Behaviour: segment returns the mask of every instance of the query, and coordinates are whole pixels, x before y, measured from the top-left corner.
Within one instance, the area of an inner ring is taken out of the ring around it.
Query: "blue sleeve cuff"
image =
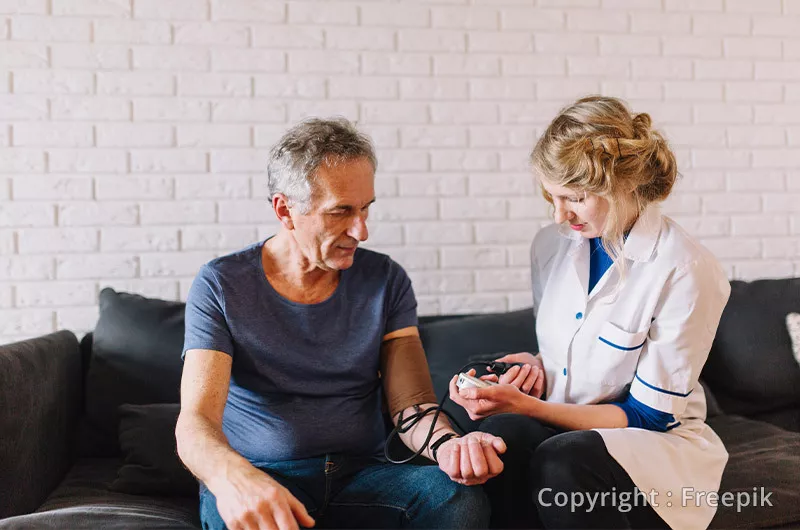
[[[612,403],[622,409],[626,414],[628,421],[628,427],[638,428],[662,432],[665,432],[676,426],[675,419],[673,415],[650,407],[635,399],[631,394],[628,393],[624,401]]]

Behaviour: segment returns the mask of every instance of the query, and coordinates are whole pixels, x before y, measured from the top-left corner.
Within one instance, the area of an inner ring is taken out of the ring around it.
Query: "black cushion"
[[[179,404],[151,404],[149,405],[124,405],[120,407],[119,441],[124,461],[123,466],[119,469],[117,479],[111,484],[111,490],[119,492],[144,495],[189,496],[196,495],[198,491],[198,483],[181,462],[177,454],[175,428],[180,408]]]
[[[535,323],[532,308],[521,310],[505,313],[488,314],[438,320],[430,323],[424,322],[420,324],[420,335],[425,349],[436,394],[439,399],[448,393],[449,382],[462,366],[471,361],[496,359],[506,353],[513,353],[527,351],[533,353],[539,351],[535,335]],[[460,426],[467,430],[474,430],[475,426],[463,409],[448,399],[443,408],[453,415]]]
[[[722,317],[708,360],[703,371],[703,379],[710,387],[725,413],[749,416],[761,413],[793,407],[800,405],[800,367],[793,356],[790,339],[785,322],[786,315],[791,312],[800,312],[800,279],[780,279],[749,282],[733,281],[731,295]]]
[[[117,409],[124,404],[178,403],[182,364],[181,355],[184,339],[184,319],[185,307],[183,303],[151,299],[106,288],[101,291],[99,301],[100,317],[93,336],[92,354],[85,387],[86,422],[81,442],[81,454],[85,456],[113,456],[119,454]]]

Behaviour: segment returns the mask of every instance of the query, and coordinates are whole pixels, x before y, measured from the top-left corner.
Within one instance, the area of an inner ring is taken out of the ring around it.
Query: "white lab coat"
[[[654,509],[673,529],[706,529],[717,510],[703,499],[683,503],[684,487],[699,492],[717,492],[728,455],[721,440],[706,423],[706,399],[697,379],[706,360],[725,304],[730,294],[730,284],[715,257],[652,204],[639,218],[626,239],[623,253],[629,268],[622,286],[617,288],[618,270],[612,265],[589,295],[589,241],[567,227],[552,225],[538,231],[532,246],[532,281],[537,336],[546,374],[547,401],[586,404],[614,401],[628,389],[636,400],[675,417],[674,427],[664,433],[635,428],[599,429],[608,450],[642,492],[656,491]]]

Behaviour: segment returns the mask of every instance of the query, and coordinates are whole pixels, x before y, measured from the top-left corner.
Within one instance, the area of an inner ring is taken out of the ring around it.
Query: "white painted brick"
[[[643,33],[660,35],[673,34],[687,34],[691,32],[691,16],[684,14],[670,14],[660,13],[638,12],[633,11],[631,14],[631,31],[634,33]]]
[[[361,54],[362,73],[369,75],[428,75],[431,70],[431,60],[429,54],[415,54],[411,53],[394,54],[371,52],[366,52]],[[348,74],[358,69],[358,58],[350,57],[347,63],[339,65],[336,67]]]
[[[19,254],[49,254],[58,252],[69,253],[94,252],[99,249],[99,244],[98,230],[91,228],[60,228],[56,229],[22,229],[18,233]]]
[[[500,175],[493,173],[487,173],[485,174],[471,174],[469,177],[469,194],[475,196],[503,196],[518,197],[524,195],[531,195],[537,192],[534,184],[534,180],[532,176],[528,174],[522,174],[518,175],[508,174]]]
[[[773,150],[759,150],[753,152],[753,167],[760,168],[794,168],[800,166],[800,153],[795,149],[775,149]]]
[[[19,123],[13,126],[13,142],[15,146],[30,147],[89,147],[93,145],[94,141],[92,126],[88,124],[76,123],[56,123],[50,122],[46,124],[38,123]]]
[[[263,99],[246,99],[239,98],[230,100],[221,100],[213,103],[211,110],[213,122],[283,122],[286,118],[286,110],[282,104],[271,100],[267,98]]]
[[[229,96],[233,97],[252,96],[252,78],[248,75],[240,74],[198,73],[180,73],[177,78],[177,92],[179,96]]]
[[[800,172],[794,171],[788,171],[786,174],[787,188],[790,190],[796,190],[800,189]]]
[[[695,13],[693,16],[693,33],[700,35],[746,35],[750,33],[751,20],[749,16],[737,14],[701,14]]]
[[[118,95],[149,96],[174,94],[174,80],[172,74],[157,72],[99,72],[96,74],[97,80],[97,93],[101,95],[109,95],[114,96]]]
[[[763,257],[767,259],[797,259],[800,255],[800,247],[796,237],[786,238],[777,238],[771,237],[763,239]]]
[[[375,123],[379,124],[392,123],[404,124],[411,123],[424,123],[428,121],[428,106],[422,103],[408,102],[366,102],[361,104],[362,123]]]
[[[336,50],[391,51],[394,49],[395,36],[393,32],[382,28],[329,28],[325,30],[325,47],[329,49]]]
[[[740,37],[742,38],[730,37],[724,40],[724,48],[726,57],[743,58],[779,58],[782,54],[782,47],[780,39],[766,38]]]
[[[567,29],[570,31],[575,31],[607,33],[613,33],[626,32],[629,27],[628,15],[622,11],[575,10],[567,12]]]
[[[428,27],[433,17],[433,27],[451,27],[446,24],[456,17],[460,16],[464,9],[458,9],[456,13],[447,13],[447,7],[429,9],[421,6],[397,5],[382,3],[376,5],[364,4],[360,5],[360,25],[371,27],[396,27],[400,28],[413,27]],[[479,11],[485,16],[485,11],[479,8],[473,8],[474,11]],[[456,27],[465,27],[462,23]]]
[[[631,67],[627,60],[616,58],[571,57],[567,59],[568,75],[573,76],[594,76],[598,77],[611,76],[627,77],[630,75]]]
[[[526,149],[522,150],[518,149],[512,150],[502,150],[498,152],[499,158],[499,167],[502,172],[520,172],[530,169],[529,157],[530,153],[530,149]]]
[[[783,84],[775,82],[764,82],[743,81],[739,82],[730,82],[725,84],[725,92],[726,100],[730,101],[745,102],[779,102],[783,100]]]
[[[472,272],[460,271],[449,271],[445,272],[435,271],[411,271],[409,274],[415,293],[423,295],[429,294],[452,293],[467,293],[474,291],[474,284]]]
[[[352,121],[359,121],[359,105],[356,101],[334,100],[322,100],[320,101],[310,100],[304,101],[296,101],[288,104],[288,110],[289,122],[292,123],[311,117],[342,116]]]
[[[725,10],[731,12],[754,13],[775,13],[780,14],[782,10],[781,0],[762,0],[758,2],[754,2],[747,0],[726,0],[725,5]]]
[[[249,41],[248,27],[243,24],[213,22],[215,23],[203,22],[186,22],[184,23],[178,23],[173,26],[174,38],[174,43],[179,44],[215,45],[247,47]]]
[[[5,125],[0,125],[0,147],[9,147],[11,142],[10,143],[11,133],[11,126]]]
[[[211,63],[208,50],[202,47],[184,46],[149,46],[143,47],[137,46],[132,49],[133,65],[134,69],[141,70],[192,71],[208,71]]]
[[[271,147],[276,144],[286,131],[288,127],[284,124],[274,124],[270,125],[256,125],[254,128],[254,146],[259,147]],[[394,143],[390,147],[397,147],[398,143],[395,138]],[[379,143],[375,142],[376,147],[382,147]],[[397,134],[395,129],[395,135]],[[375,138],[373,135],[373,141]]]
[[[180,147],[249,147],[251,142],[251,129],[248,125],[204,124],[202,125],[186,125],[178,126],[177,131],[177,145]]]
[[[527,32],[516,32],[505,30],[503,32],[475,31],[470,31],[467,36],[467,48],[469,53],[524,53],[533,51],[533,36]]]
[[[678,224],[694,237],[714,237],[729,236],[731,231],[730,228],[730,216],[713,216],[705,215],[678,215],[672,217]]]
[[[178,20],[204,20],[208,19],[209,11],[208,1],[204,0],[134,0],[134,18],[141,19]]]
[[[104,252],[147,252],[178,251],[180,245],[179,230],[175,228],[132,227],[101,228],[100,237],[100,249]]]
[[[536,33],[534,36],[535,52],[545,55],[573,54],[588,55],[597,55],[599,52],[599,41],[597,35],[585,34]]]
[[[23,256],[15,255],[13,256],[0,256],[0,280],[50,280],[56,277],[56,271],[53,258],[48,256]]]
[[[467,196],[467,181],[465,176],[456,174],[448,174],[405,175],[398,178],[399,190],[401,196],[406,197],[423,196],[442,197]]]
[[[94,29],[94,42],[105,43],[146,44],[169,44],[172,38],[170,25],[168,22],[154,21],[124,20],[107,20],[95,20]]]
[[[769,278],[785,278],[793,275],[794,266],[791,262],[775,261],[768,261],[763,259],[753,262],[734,262],[734,279],[751,280]]]
[[[176,199],[198,199],[221,198],[248,198],[250,193],[250,177],[246,175],[213,175],[199,174],[197,175],[181,175],[175,177]]]
[[[127,0],[52,0],[52,14],[58,16],[82,16],[105,17],[122,17],[129,18],[131,15],[131,2]]]
[[[375,194],[377,198],[386,197],[395,197],[398,195],[397,188],[397,181],[395,177],[381,176],[382,177],[375,180]]]
[[[508,205],[506,199],[500,198],[455,198],[453,199],[441,199],[441,219],[501,219],[507,217]]]
[[[277,49],[281,50],[294,49],[314,49],[323,48],[325,43],[325,35],[323,29],[318,27],[286,26],[273,26],[259,25],[251,28],[253,39],[253,46]]]
[[[16,287],[16,305],[21,308],[42,307],[54,307],[90,305],[95,304],[97,299],[96,284],[88,281],[76,282],[54,282],[19,283]]]
[[[702,199],[704,212],[712,214],[733,214],[756,213],[761,212],[761,202],[758,196],[755,196],[751,193],[738,193],[729,192],[725,193],[708,193],[703,195]]]
[[[94,80],[92,72],[60,71],[19,71],[15,72],[13,79],[14,92],[20,94],[91,94],[94,89]]]
[[[37,335],[46,334],[55,331],[54,324],[54,315],[52,311],[47,309],[16,309],[12,310],[0,310],[0,335],[29,335],[32,337]]]
[[[12,307],[13,303],[13,289],[11,285],[0,285],[0,309],[8,309]],[[3,340],[3,344],[8,344],[8,341]]]
[[[273,72],[282,72],[286,70],[286,58],[284,53],[280,51],[255,49],[222,49],[211,49],[211,62],[213,71],[226,72],[246,72],[250,73]],[[301,52],[291,52],[295,54]]]
[[[61,309],[56,309],[56,329],[68,329],[79,335],[93,331],[99,319],[99,307],[94,306],[90,307],[69,307]]]
[[[414,78],[408,78],[400,80],[400,100],[467,100],[471,94],[467,79],[455,78],[427,78],[418,77]]]
[[[732,150],[722,149],[695,149],[693,152],[693,167],[700,168],[727,168],[748,167],[750,160],[750,153],[737,149]]]
[[[268,151],[255,149],[224,149],[224,150],[212,150],[210,161],[212,173],[224,173],[259,172],[265,170],[268,157]]]
[[[4,95],[0,95],[0,116],[5,120],[39,120],[46,119],[48,114],[48,103],[46,98],[37,96]]]
[[[179,299],[179,284],[177,280],[171,279],[134,279],[132,280],[106,280],[100,285],[103,287],[110,287],[119,292],[135,293],[147,297],[174,301]]]
[[[137,258],[128,255],[92,254],[70,256],[69,255],[59,256],[56,260],[56,270],[58,279],[85,279],[108,278],[131,278],[137,275],[138,267]]]
[[[767,80],[784,81],[791,80],[795,81],[800,80],[800,61],[794,61],[755,62],[755,79],[760,80]]]
[[[513,311],[532,308],[533,303],[532,296],[532,292],[528,291],[529,292],[513,293],[508,293],[508,311]]]
[[[433,52],[463,52],[467,51],[466,44],[467,40],[466,33],[462,31],[439,29],[432,30],[424,29],[402,29],[398,31],[398,50],[403,51],[420,52],[424,51]]]
[[[739,238],[733,239],[729,238],[719,239],[702,239],[700,242],[712,252],[717,258],[722,260],[729,259],[737,259],[760,258],[762,254],[761,250],[762,244],[762,239],[749,239]]]
[[[664,59],[652,58],[632,58],[631,65],[632,77],[637,80],[646,79],[663,79],[667,80],[686,79],[691,79],[693,67],[691,60],[685,59],[663,58]]]
[[[186,227],[181,230],[181,250],[233,250],[244,247],[256,241],[257,236],[255,227],[231,227],[209,226],[196,226],[194,227]]]
[[[513,197],[508,199],[509,210],[508,215],[509,219],[549,219],[552,215],[552,207],[539,196],[533,196],[531,197]]]
[[[664,212],[668,215],[693,214],[697,214],[701,213],[702,207],[701,198],[699,195],[680,193],[673,193],[664,203]]]
[[[431,122],[438,124],[493,124],[498,122],[498,109],[495,103],[472,102],[456,103],[443,103],[431,106]]]
[[[60,44],[51,48],[51,60],[54,68],[69,68],[93,70],[124,69],[129,68],[129,57],[128,48],[124,46],[106,44],[102,45],[86,44]]]
[[[358,24],[358,15],[357,6],[353,4],[322,2],[300,2],[290,4],[288,12],[288,20],[290,24],[317,24],[325,26],[336,25],[354,25]]]
[[[506,253],[504,247],[480,246],[472,246],[470,247],[445,247],[441,249],[441,260],[443,269],[454,268],[469,269],[492,268],[503,268],[506,264]]]
[[[536,93],[536,82],[532,79],[520,79],[516,78],[506,79],[479,79],[470,79],[469,88],[471,99],[486,100],[494,100],[499,99],[503,100],[516,99],[531,100]]]
[[[629,56],[654,56],[660,54],[661,46],[660,39],[657,37],[634,35],[601,35],[599,38],[600,50],[600,55],[610,56],[613,58]],[[622,62],[619,58],[615,60]]]
[[[358,72],[359,68],[359,54],[354,52],[314,51],[293,50],[288,53],[288,71],[293,74],[315,73],[320,74],[354,74]]]
[[[69,121],[90,120],[94,121],[113,120],[117,121],[131,119],[131,105],[128,99],[98,96],[58,96],[50,99],[52,119],[57,120]]]
[[[663,55],[667,57],[693,57],[714,58],[721,57],[723,52],[723,39],[719,37],[679,36],[666,36],[662,38],[663,48]]]
[[[695,77],[698,79],[753,79],[753,63],[749,61],[738,61],[737,60],[699,60],[695,61]]]
[[[471,55],[449,54],[447,55],[434,55],[433,60],[433,67],[434,73],[438,76],[456,75],[465,76],[488,76],[499,75],[500,71],[500,60],[498,56],[490,55]],[[427,74],[429,70],[424,70],[417,73]],[[426,55],[421,57],[426,59]]]
[[[786,189],[786,178],[783,171],[776,171],[747,169],[740,171],[728,171],[726,175],[728,189],[735,191],[749,191],[753,192],[776,191],[781,191]]]
[[[664,82],[665,96],[666,100],[701,101],[718,101],[722,100],[723,92],[723,84],[719,82],[685,81],[668,82]]]
[[[96,125],[97,143],[98,147],[169,147],[173,145],[173,129],[171,125],[131,123],[107,123]]]
[[[752,17],[753,23],[753,35],[769,35],[791,37],[796,37],[800,23],[800,17],[795,16],[779,15],[774,16],[764,15],[757,15]]]
[[[55,210],[52,204],[37,202],[8,202],[10,203],[0,204],[0,226],[7,227],[30,227],[55,226]]]
[[[660,11],[662,2],[659,0],[602,0],[601,5],[603,9],[615,9],[638,10],[642,11],[651,10]]]
[[[726,147],[726,126],[716,126],[688,125],[689,126],[678,125],[674,125],[669,127],[669,143],[674,147]]]
[[[441,314],[462,314],[483,313],[504,312],[508,310],[507,298],[503,295],[493,295],[472,294],[468,295],[449,295],[441,297]]]
[[[482,270],[476,271],[476,291],[480,292],[493,291],[504,291],[523,290],[530,289],[530,269],[505,269],[498,271],[486,271]]]
[[[373,243],[379,245],[402,245],[404,241],[403,238],[403,227],[402,223],[384,223],[369,223],[369,244]]]
[[[208,100],[189,98],[141,98],[133,101],[133,120],[138,121],[166,121],[170,122],[183,121],[209,121],[211,117],[211,106]]]
[[[465,147],[467,144],[467,132],[463,127],[421,126],[407,126],[400,129],[401,141],[403,146],[416,147]]]
[[[438,204],[436,199],[420,198],[387,198],[375,203],[371,212],[371,218],[375,221],[406,221],[436,219],[438,215]]]
[[[10,255],[16,253],[16,235],[14,231],[10,230],[2,230],[0,233],[0,255]]]
[[[13,195],[15,200],[52,200],[91,199],[93,191],[92,177],[78,177],[58,175],[31,175],[24,177],[13,177]]]
[[[397,99],[398,95],[398,88],[396,79],[380,77],[337,77],[329,80],[328,85],[328,93],[330,98],[361,99]]]
[[[495,126],[473,125],[469,127],[469,144],[476,147],[506,147],[510,146],[519,147],[531,147],[534,143],[534,131],[532,127],[507,125],[501,126]],[[494,177],[501,177],[499,174]]]
[[[694,114],[696,122],[702,124],[724,124],[751,123],[753,119],[753,108],[747,105],[718,104],[708,103],[694,106]]]
[[[0,0],[0,13],[5,14],[47,14],[48,11],[47,0]]]
[[[131,152],[131,171],[135,173],[171,173],[175,172],[190,173],[201,172],[207,170],[207,153],[204,151],[184,149],[176,150],[163,149],[159,150],[138,150]]]
[[[793,146],[800,145],[800,128],[796,127],[791,127],[787,129],[786,133],[788,140],[788,144]]]
[[[237,201],[219,201],[219,224],[242,224],[269,223],[275,221],[275,214],[268,200],[241,200]]]
[[[796,59],[800,58],[800,40],[783,39],[783,55],[785,58]]]
[[[467,222],[450,222],[442,221],[435,224],[436,228],[432,231],[430,222],[420,223],[405,223],[405,240],[410,246],[424,245],[470,244],[473,240],[473,231],[472,224]]]
[[[490,151],[464,150],[458,150],[454,149],[445,151],[435,151],[431,153],[431,168],[435,171],[492,171],[497,170],[499,166],[497,154]]]
[[[537,9],[533,10],[527,7],[523,8],[515,8],[511,7],[502,9],[501,14],[501,25],[504,30],[551,31],[562,29],[565,24],[565,16],[563,12],[558,10],[553,10]]]
[[[778,124],[800,124],[800,105],[796,104],[785,104],[783,105],[755,105],[755,123]]]
[[[181,251],[183,252],[144,254],[141,255],[141,273],[143,278],[164,277],[195,276],[200,267],[215,257],[214,253],[208,252],[195,252]]]
[[[0,173],[41,173],[45,170],[44,152],[37,149],[27,149],[16,148],[12,149],[0,149]]]
[[[536,4],[542,7],[554,7],[565,8],[570,7],[585,8],[600,7],[600,0],[538,0],[540,1]]]
[[[440,7],[431,7],[431,25],[435,28],[462,29],[498,29],[499,13],[497,9],[488,7],[476,6]],[[363,7],[362,10],[362,23],[364,23],[363,14]],[[504,11],[509,10],[506,7]],[[412,24],[403,24],[409,26]],[[418,24],[420,27],[424,24]]]
[[[786,145],[786,133],[784,129],[779,127],[767,126],[745,125],[747,126],[728,126],[728,142],[731,147],[766,147],[782,146]]]
[[[438,253],[437,249],[431,249],[427,248],[423,249],[417,248],[414,249],[393,247],[376,246],[375,250],[390,256],[396,261],[407,271],[415,271],[434,270],[438,268]]]
[[[33,16],[16,16],[11,18],[11,36],[13,40],[52,42],[89,42],[91,30],[89,19],[70,18]]]
[[[764,236],[789,235],[789,215],[772,215],[739,215],[732,218],[732,235],[737,236]],[[770,244],[767,242],[775,240],[770,239],[765,239],[765,257],[775,257],[769,255]]]
[[[96,202],[72,202],[58,206],[58,221],[60,226],[102,226],[133,225],[138,223],[138,206],[134,203],[128,203],[108,202],[104,203]]]
[[[526,103],[500,103],[500,123],[525,124],[534,123],[545,127],[552,119],[563,105],[563,101],[552,101],[548,102]]]
[[[140,206],[141,225],[163,225],[186,224],[213,223],[216,219],[216,206],[214,202],[198,201],[182,201],[178,202],[143,202]]]
[[[503,74],[513,76],[527,76],[532,77],[544,75],[566,75],[567,69],[567,63],[563,58],[553,57],[517,56],[509,56],[502,57],[502,68]]]
[[[0,42],[0,68],[47,68],[49,63],[47,48],[46,44],[17,42]]]
[[[135,176],[131,175],[121,176],[110,176],[104,175],[96,178],[96,192],[98,200],[126,200],[143,199],[147,200],[170,199],[174,197],[174,183],[172,177],[164,176]]]

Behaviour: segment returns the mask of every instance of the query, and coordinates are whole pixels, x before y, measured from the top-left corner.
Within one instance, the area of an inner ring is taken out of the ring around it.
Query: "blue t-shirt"
[[[382,414],[382,389],[378,374],[381,341],[385,334],[417,324],[416,302],[410,280],[401,266],[385,255],[362,249],[356,251],[353,265],[342,272],[336,290],[328,299],[316,304],[303,304],[290,301],[276,292],[265,276],[261,259],[262,242],[229,255],[218,258],[203,266],[192,284],[187,300],[184,354],[190,349],[210,349],[226,353],[233,358],[230,387],[223,418],[223,430],[232,448],[254,464],[299,459],[333,453],[372,455],[381,452],[386,434]]]

